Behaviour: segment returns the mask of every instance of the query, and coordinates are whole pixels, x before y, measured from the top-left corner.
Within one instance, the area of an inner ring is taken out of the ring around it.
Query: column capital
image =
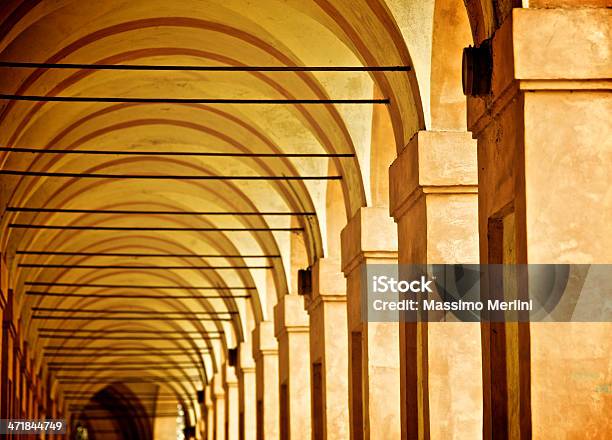
[[[210,383],[205,387],[204,400],[204,404],[207,409],[211,409],[213,406],[213,396],[212,383]]]
[[[0,253],[0,307],[3,311],[5,308],[8,300],[9,280],[9,274],[6,262],[5,261],[4,254]]]
[[[506,20],[491,38],[491,47],[494,54],[492,62],[491,93],[488,98],[468,97],[468,128],[476,138],[507,105],[522,91],[561,90],[603,91],[612,89],[612,71],[609,60],[610,44],[608,37],[612,10],[605,8],[532,8],[514,8],[510,19]]]
[[[272,354],[276,355],[278,352],[278,344],[274,332],[274,323],[270,321],[260,321],[256,326],[252,333],[252,348],[253,358],[257,359],[266,354]]]
[[[254,374],[256,371],[256,367],[254,366],[250,367],[242,367],[240,370],[242,374]]]
[[[560,8],[537,9],[533,8],[517,8],[512,10],[512,44],[514,67],[514,78],[522,81],[521,89],[564,88],[574,88],[574,85],[559,83],[550,85],[550,80],[590,81],[589,89],[602,88],[609,89],[612,84],[612,70],[609,59],[610,42],[609,31],[612,10],[605,8],[586,8],[582,9]],[[543,80],[546,84],[534,84]],[[593,82],[600,79],[601,83]]]
[[[8,336],[9,334],[14,341],[15,348],[19,345],[18,334],[18,329],[15,323],[14,315],[13,310],[14,297],[12,289],[8,289],[6,293],[6,298],[4,298],[4,291],[2,297],[6,300],[4,304],[3,309],[4,313],[2,317],[2,322],[3,330],[7,332]]]
[[[275,325],[275,336],[278,338],[281,334],[285,333],[308,332],[309,326],[309,319],[308,315],[304,309],[304,300],[302,296],[292,295],[284,295],[274,307]]]
[[[238,349],[239,356],[239,360],[238,362],[240,371],[243,372],[254,371],[255,367],[255,364],[253,356],[253,349],[252,344],[250,340],[239,343],[239,351]]]
[[[223,365],[222,370],[223,380],[225,387],[238,387],[238,380],[235,367],[230,366],[226,361]]]
[[[398,244],[397,239],[397,228],[386,207],[361,207],[341,232],[341,241],[342,255],[341,264],[342,270],[346,276],[362,263],[369,261],[382,263],[397,259]]]
[[[224,393],[223,375],[223,371],[219,371],[213,376],[212,381],[212,394],[214,399],[223,398],[224,398],[225,391]]]
[[[451,194],[478,193],[477,143],[469,132],[427,131],[418,131],[392,164],[390,168],[390,213],[396,221],[403,216],[420,197],[425,194]]]
[[[346,302],[346,281],[341,269],[341,261],[337,258],[319,258],[312,267],[312,294],[306,308],[309,314],[322,303],[329,302]]]

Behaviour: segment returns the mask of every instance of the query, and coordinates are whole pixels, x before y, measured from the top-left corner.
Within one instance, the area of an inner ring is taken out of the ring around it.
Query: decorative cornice
[[[364,207],[359,210],[348,223],[342,231],[341,235],[342,247],[342,271],[346,277],[365,261],[381,259],[388,260],[397,259],[397,227],[389,215],[387,207]]]
[[[356,269],[363,264],[374,264],[381,262],[387,262],[390,260],[397,260],[398,256],[398,251],[393,251],[381,250],[379,251],[364,251],[359,254],[355,255],[353,259],[348,262],[343,269],[344,273],[348,275]]]
[[[306,309],[309,314],[312,314],[314,310],[326,303],[347,303],[347,294],[340,295],[334,294],[317,294],[309,303]]]

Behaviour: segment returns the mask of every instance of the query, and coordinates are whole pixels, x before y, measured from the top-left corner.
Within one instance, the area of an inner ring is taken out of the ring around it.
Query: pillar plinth
[[[475,141],[468,132],[422,132],[416,134],[394,162],[390,170],[390,212],[397,222],[400,264],[478,264],[477,154]],[[482,387],[480,337],[480,324],[459,322],[449,313],[444,322],[400,323],[402,438],[416,439],[430,438],[476,439],[482,435]]]
[[[256,381],[256,404],[257,440],[262,440],[270,438],[279,438],[279,408],[278,343],[274,334],[274,324],[270,321],[260,321],[252,332],[253,350],[253,357],[255,361]]]
[[[347,280],[347,307],[349,354],[349,393],[350,433],[351,439],[383,439],[400,438],[400,419],[399,328],[398,323],[364,323],[361,314],[362,276],[361,268],[363,264],[397,264],[397,229],[386,208],[369,207],[360,209],[341,232],[342,252],[341,268]]]
[[[347,404],[348,398],[348,343],[346,293],[346,281],[341,270],[339,259],[322,258],[315,263],[312,270],[313,286],[311,298],[307,308],[310,318],[310,347],[312,394],[312,438],[316,440],[323,439],[346,440],[349,436],[349,412]]]
[[[311,438],[311,422],[308,411],[311,407],[311,397],[310,393],[311,381],[308,373],[310,369],[309,344],[309,322],[308,315],[304,309],[304,300],[301,296],[293,295],[285,295],[274,308],[275,320],[275,334],[278,341],[279,353],[279,380],[280,438],[294,440],[302,439],[306,440]]]
[[[611,9],[594,8],[516,9],[491,38],[492,66],[491,92],[484,98],[468,98],[468,125],[478,142],[480,257],[482,263],[612,263],[612,236],[609,232],[612,208],[609,187],[612,180],[612,151],[610,117],[612,106],[610,56],[610,36]],[[609,436],[609,407],[599,391],[609,385],[609,359],[612,349],[610,323],[560,323],[530,323],[483,326],[485,435],[511,439],[580,437],[603,438]],[[563,6],[578,2],[549,2]]]

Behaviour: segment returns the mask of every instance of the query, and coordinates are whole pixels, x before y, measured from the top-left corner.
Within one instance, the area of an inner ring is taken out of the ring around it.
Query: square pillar
[[[390,167],[390,210],[397,223],[400,264],[478,264],[478,206],[477,155],[476,144],[469,132],[430,132],[422,131],[417,133]],[[421,439],[429,438],[476,439],[482,436],[482,355],[480,347],[480,323],[459,322],[449,312],[443,322],[405,322],[400,323],[402,438]]]
[[[226,397],[223,383],[222,372],[217,372],[213,377],[212,385],[214,413],[214,440],[226,440]]]
[[[312,397],[312,436],[314,440],[324,439],[344,440],[349,437],[348,382],[348,339],[347,324],[346,283],[338,259],[323,258],[316,261],[312,269],[313,285],[311,297],[307,307],[310,318],[310,346]]]
[[[225,420],[226,440],[239,440],[239,399],[238,380],[235,372],[235,368],[230,366],[226,363],[223,367],[223,377],[225,397]]]
[[[212,383],[210,383],[205,387],[204,401],[204,405],[206,410],[205,415],[205,436],[206,440],[214,440],[214,422],[215,418],[214,413],[214,404],[212,387]]]
[[[256,398],[257,440],[279,438],[279,379],[278,344],[274,334],[274,324],[270,321],[260,321],[252,332],[253,348],[253,357],[255,361],[256,381]]]
[[[256,372],[255,363],[252,354],[252,345],[250,341],[240,343],[239,356],[239,388],[240,410],[240,430],[241,440],[256,440],[257,427],[256,410],[257,401],[256,386]]]
[[[310,410],[311,406],[310,389],[311,385],[310,375],[306,372],[310,371],[309,342],[309,324],[308,315],[304,309],[304,300],[301,296],[293,295],[285,295],[277,304],[274,309],[275,321],[275,335],[278,341],[279,353],[279,380],[280,438],[289,440],[310,439],[311,435],[311,427]]]
[[[610,183],[612,179],[612,151],[610,115],[612,111],[610,55],[610,29],[612,10],[603,8],[559,8],[515,9],[487,43],[490,47],[491,88],[485,97],[468,97],[468,126],[478,142],[480,254],[481,263],[556,263],[591,264],[612,262],[612,251]],[[557,323],[511,323],[483,326],[484,432],[487,438],[493,434],[499,439],[564,438],[570,436],[609,437],[609,406],[599,390],[609,387],[609,361],[612,345],[610,323]],[[575,2],[547,2],[567,7]],[[473,75],[486,77],[486,72],[476,70]]]
[[[16,360],[15,355],[16,351],[15,346],[17,338],[17,333],[13,317],[13,291],[9,289],[6,293],[6,299],[2,313],[2,344],[0,354],[0,369],[1,375],[0,394],[1,398],[0,407],[0,418],[9,419],[15,416],[16,403],[15,386],[16,377],[15,370]],[[5,298],[4,291],[1,297]]]
[[[201,415],[196,421],[196,440],[207,440],[205,434],[206,436],[206,427],[205,414],[206,414],[204,405],[202,403],[201,408]]]
[[[386,207],[366,207],[359,210],[343,230],[341,234],[342,250],[341,267],[347,281],[347,318],[348,326],[350,438],[354,440],[400,438],[401,433],[400,420],[399,323],[373,323],[364,322],[361,315],[362,277],[362,264],[397,264],[397,229]]]

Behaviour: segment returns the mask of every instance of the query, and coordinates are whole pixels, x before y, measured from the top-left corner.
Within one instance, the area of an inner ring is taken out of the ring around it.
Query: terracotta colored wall
[[[608,263],[612,262],[610,225],[612,209],[609,183],[612,179],[612,147],[608,114],[612,108],[609,79],[609,43],[603,37],[609,30],[610,12],[598,10],[515,10],[513,19],[498,29],[493,41],[494,67],[492,94],[485,99],[473,98],[468,100],[469,125],[478,141],[480,249],[482,263],[488,261],[489,239],[488,220],[493,216],[514,211],[515,220],[513,242],[515,259],[519,263]],[[610,381],[610,324],[533,323],[520,334],[512,336],[507,362],[512,362],[512,350],[519,350],[519,373],[508,372],[508,406],[522,416],[521,428],[525,434],[532,430],[533,438],[556,439],[608,438],[612,430],[609,420],[610,404],[605,391]],[[486,330],[483,326],[485,365],[489,363]],[[513,334],[512,326],[506,325],[507,334]],[[490,372],[485,368],[485,386]]]

